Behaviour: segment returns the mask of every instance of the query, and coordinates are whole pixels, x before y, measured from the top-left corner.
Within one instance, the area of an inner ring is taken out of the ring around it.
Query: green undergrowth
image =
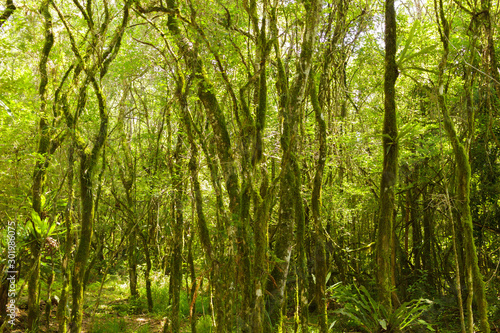
[[[434,330],[445,333],[457,332],[459,321],[459,312],[456,299],[453,295],[444,295],[432,297],[432,302],[418,297],[418,291],[411,295],[416,299],[405,303],[394,311],[389,312],[375,300],[373,286],[366,287],[351,285],[343,286],[338,284],[328,289],[328,322],[329,332],[379,332],[383,331],[420,332],[430,332]],[[94,333],[107,332],[140,333],[161,332],[163,324],[170,311],[169,278],[158,272],[152,275],[153,311],[148,312],[145,284],[143,280],[139,280],[139,299],[130,299],[129,293],[128,276],[124,274],[108,274],[98,301],[98,295],[101,284],[98,279],[91,280],[86,289],[84,326],[86,332]],[[197,333],[213,332],[208,281],[203,281],[195,301],[194,315]],[[186,280],[183,280],[180,301],[180,314],[182,325],[180,333],[191,332],[190,311],[193,301],[186,287]],[[491,327],[500,327],[500,301],[496,289],[490,288],[488,295]],[[290,304],[288,315],[284,325],[292,331],[295,326],[293,315],[294,304]],[[316,313],[312,311],[309,317],[310,333],[318,332]],[[60,281],[56,280],[53,285],[52,295],[60,295]],[[41,294],[43,299],[46,294],[47,283],[42,282]],[[27,301],[23,297],[22,304]]]
[[[86,303],[85,307],[89,316],[91,316],[91,332],[138,332],[142,333],[149,332],[157,332],[159,327],[150,327],[150,325],[130,325],[133,316],[140,316],[150,318],[162,323],[168,315],[170,310],[169,287],[168,277],[158,273],[152,275],[152,284],[151,289],[153,301],[153,310],[148,313],[146,290],[144,281],[139,281],[139,298],[130,300],[128,280],[126,276],[112,275],[108,276],[102,290],[97,311],[92,317],[101,283],[97,280],[87,286],[86,293]],[[180,315],[187,332],[188,331],[190,310],[193,304],[193,314],[197,319],[197,332],[211,332],[212,325],[209,294],[205,288],[200,288],[194,303],[191,297],[186,291],[185,280],[180,299]]]

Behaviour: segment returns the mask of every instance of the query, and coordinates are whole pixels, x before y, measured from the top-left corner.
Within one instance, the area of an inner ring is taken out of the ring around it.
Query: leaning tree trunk
[[[74,143],[80,156],[80,186],[81,222],[79,242],[74,259],[72,274],[72,298],[71,321],[70,329],[71,333],[80,333],[82,328],[85,273],[90,252],[90,247],[93,231],[94,206],[93,185],[93,173],[99,157],[100,152],[107,138],[109,120],[106,99],[102,90],[101,81],[107,73],[110,64],[116,57],[119,51],[123,35],[129,19],[129,10],[132,0],[126,0],[123,9],[123,14],[121,22],[113,35],[109,44],[102,48],[93,47],[98,39],[105,34],[106,30],[111,22],[111,18],[107,16],[98,31],[94,25],[92,17],[92,9],[89,5],[86,11],[81,5],[79,9],[86,21],[90,32],[91,40],[83,56],[78,46],[73,33],[65,17],[53,1],[52,4],[64,26],[68,34],[72,50],[79,68],[79,73],[83,71],[85,76],[80,85],[77,107],[74,115],[67,110],[63,109],[68,128],[73,136]],[[78,118],[86,104],[87,96],[86,92],[88,82],[92,85],[97,102],[100,122],[95,138],[87,143],[76,129]],[[79,75],[75,74],[75,79]]]
[[[437,96],[438,104],[442,114],[444,128],[448,136],[455,156],[457,184],[456,185],[456,197],[459,204],[458,210],[464,235],[463,236],[465,260],[466,280],[469,291],[467,302],[467,307],[469,322],[467,324],[469,332],[473,332],[472,300],[473,294],[475,297],[479,315],[479,325],[482,332],[489,333],[490,327],[488,322],[487,305],[484,283],[479,268],[476,248],[474,243],[473,228],[470,206],[470,184],[471,170],[467,152],[463,145],[460,141],[449,113],[445,102],[444,81],[444,73],[448,58],[449,48],[450,27],[444,13],[442,0],[439,0],[439,9],[438,14],[439,30],[443,47],[443,52],[439,68],[439,75]]]
[[[395,189],[397,178],[398,156],[396,107],[395,100],[395,85],[398,74],[395,58],[396,52],[396,17],[394,5],[394,0],[386,0],[385,11],[385,51],[384,106],[383,149],[383,167],[380,188],[380,196],[376,253],[376,279],[379,291],[379,300],[389,311],[392,306],[391,296],[392,286],[392,245],[395,199]]]
[[[183,33],[179,26],[177,17],[174,14],[179,10],[178,5],[176,0],[167,0],[167,7],[157,6],[145,9],[138,6],[140,11],[145,13],[156,11],[169,13],[168,18],[167,26],[180,52],[188,67],[192,72],[197,82],[197,95],[203,105],[208,117],[208,120],[213,130],[215,146],[225,181],[226,188],[229,198],[229,208],[231,215],[231,224],[236,227],[238,235],[245,234],[241,232],[240,213],[240,188],[238,175],[227,123],[222,109],[215,93],[215,89],[207,76],[200,56],[193,44]],[[244,264],[239,269],[245,272],[249,271],[248,266],[250,262],[246,248],[248,245],[247,239],[238,239],[238,254]],[[220,325],[216,329],[221,331],[225,330],[224,325],[234,317],[231,311],[224,313],[225,318],[220,318]],[[227,305],[236,300],[229,299],[225,304],[217,302],[216,304],[227,308]],[[221,265],[224,270],[233,263],[223,263],[219,262],[215,265]],[[228,281],[220,279],[219,283],[223,281],[227,292],[228,286]],[[244,280],[248,278],[249,274],[241,274]],[[220,271],[218,267],[213,269],[215,274]],[[218,307],[214,310],[219,312],[220,308]],[[246,283],[240,283],[239,285],[246,285]]]
[[[99,133],[94,142],[93,148],[90,153],[82,147],[79,147],[80,153],[80,187],[81,209],[81,227],[79,244],[74,259],[72,283],[72,302],[71,323],[70,327],[71,333],[80,333],[82,328],[84,288],[84,278],[88,259],[90,252],[90,247],[93,231],[94,204],[93,187],[93,172],[101,149],[107,137],[108,120],[107,107],[100,87],[95,78],[91,78],[92,83],[99,103],[100,123]]]

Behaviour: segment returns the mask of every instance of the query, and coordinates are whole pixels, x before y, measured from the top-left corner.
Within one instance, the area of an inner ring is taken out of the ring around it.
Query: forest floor
[[[129,300],[125,298],[123,299],[102,299],[100,309],[93,314],[91,308],[87,306],[84,316],[82,333],[101,333],[136,332],[140,333],[155,332],[161,332],[163,327],[163,320],[156,315],[147,313],[135,314],[124,313],[121,309],[129,308]],[[27,325],[27,301],[21,298],[20,305],[16,319],[16,323],[10,331],[8,326],[6,332],[19,333],[25,332]],[[53,333],[58,331],[58,325],[56,316],[57,306],[51,308],[49,327],[43,319],[38,332]],[[41,302],[40,308],[42,316],[45,310],[45,303]]]
[[[108,276],[100,292],[101,287],[100,278],[96,278],[87,285],[85,296],[83,327],[82,333],[151,333],[162,332],[165,314],[168,309],[168,280],[160,275],[154,277],[152,289],[155,304],[152,312],[148,313],[144,286],[139,285],[140,298],[134,302],[129,299],[129,288],[125,278],[118,274]],[[58,326],[56,316],[57,306],[52,306],[48,328],[45,319],[45,300],[47,293],[47,285],[42,281],[40,309],[41,324],[37,332],[50,333],[57,332]],[[4,332],[21,333],[26,331],[27,325],[27,296],[22,296],[17,300],[18,310],[15,324],[11,329],[9,325]],[[211,317],[203,314],[208,311],[208,299],[202,295],[196,302],[198,308],[197,315],[199,332],[209,332],[211,324],[207,319]],[[184,299],[181,303],[181,312],[183,328],[181,332],[190,332],[188,315],[189,307],[184,290],[181,294]],[[56,281],[52,287],[52,295],[60,295],[60,284]]]
[[[139,288],[140,298],[134,302],[129,299],[129,285],[121,273],[108,276],[100,293],[101,285],[98,277],[90,282],[86,288],[83,325],[83,333],[161,333],[169,305],[168,279],[160,274],[153,276],[152,293],[154,304],[153,311],[148,312],[144,286],[140,284]],[[453,301],[449,297],[434,301],[437,306],[432,307],[427,316],[436,332],[457,332],[458,318],[458,311]],[[207,333],[212,331],[210,308],[209,290],[202,286],[196,301],[194,312],[196,316],[196,327],[198,333]],[[27,300],[25,295],[18,300],[19,310],[14,327],[3,332],[21,333],[26,331],[27,315]],[[182,327],[180,333],[191,332],[189,317],[191,303],[184,289],[181,293],[180,311]],[[41,324],[38,332],[49,333],[57,332],[56,306],[52,306],[48,328],[45,319],[45,302],[41,300]],[[500,332],[500,297],[490,300],[490,310],[493,315],[491,319],[495,318],[490,324],[493,332]],[[336,324],[332,331],[355,333],[350,325],[348,330],[345,325],[341,330]],[[52,289],[52,295],[59,295],[61,286],[56,281]],[[293,314],[290,314],[288,326],[293,333],[294,322]],[[311,332],[316,332],[315,317],[311,314]],[[331,321],[343,319],[331,309]],[[46,284],[42,283],[41,294],[43,300],[47,294]],[[429,332],[425,329],[412,332]]]

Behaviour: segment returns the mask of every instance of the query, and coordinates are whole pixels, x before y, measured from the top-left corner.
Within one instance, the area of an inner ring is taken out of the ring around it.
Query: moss
[[[391,293],[393,284],[392,279],[393,265],[392,261],[393,243],[393,223],[395,203],[395,196],[394,189],[397,180],[398,164],[398,147],[397,138],[398,134],[396,116],[395,91],[395,84],[398,74],[395,58],[396,52],[396,15],[394,7],[394,0],[387,0],[385,7],[385,44],[386,52],[385,57],[384,102],[383,150],[384,154],[382,175],[380,185],[380,196],[376,252],[376,278],[379,288],[379,301],[387,308],[391,308],[392,304]]]

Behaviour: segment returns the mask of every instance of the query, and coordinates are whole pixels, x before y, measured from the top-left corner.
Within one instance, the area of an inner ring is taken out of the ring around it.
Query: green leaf
[[[41,208],[43,209],[45,206],[46,201],[46,197],[42,194],[40,200],[41,198]]]
[[[405,58],[400,60],[398,64],[398,66],[401,66],[406,62],[414,58],[425,54],[430,52],[436,48],[437,46],[437,44],[433,44],[433,45],[426,47],[419,51],[411,54],[409,55]]]
[[[422,325],[426,326],[427,329],[434,332],[435,331],[433,327],[432,329],[432,326],[428,323],[422,319],[418,319],[417,322]]]
[[[56,223],[53,223],[50,227],[48,231],[46,236],[50,236],[53,232],[56,226]]]
[[[327,284],[331,276],[331,272],[328,272],[327,276],[326,277],[325,281]]]
[[[399,140],[405,137],[405,136],[416,128],[416,125],[411,123],[407,123],[401,127],[398,134],[398,140]]]
[[[416,29],[420,26],[420,22],[419,20],[415,20],[412,26],[408,37],[406,41],[403,49],[399,54],[397,57],[397,61],[396,61],[398,64],[404,62],[404,58],[410,46],[415,34]]]
[[[385,319],[379,319],[379,323],[381,327],[385,330],[387,330],[387,323]]]
[[[35,225],[39,225],[41,224],[41,220],[39,215],[36,211],[32,210],[31,212],[31,216],[32,220]]]

